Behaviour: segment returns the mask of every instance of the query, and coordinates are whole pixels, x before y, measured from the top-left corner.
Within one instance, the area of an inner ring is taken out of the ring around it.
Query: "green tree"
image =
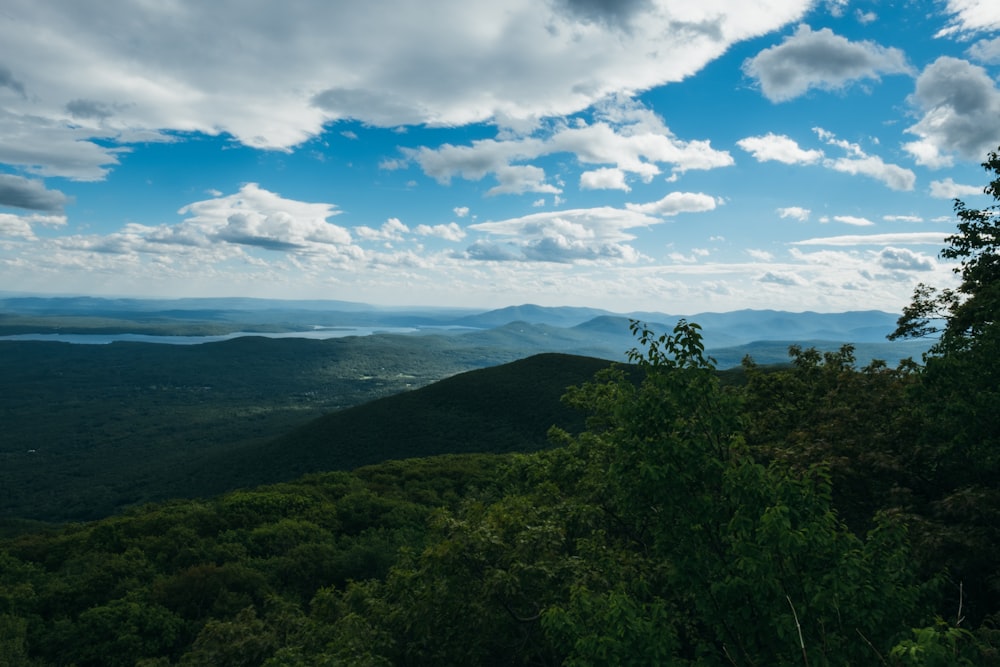
[[[958,261],[954,270],[960,279],[957,288],[939,290],[920,284],[891,338],[940,335],[928,354],[914,398],[922,416],[921,435],[917,443],[925,473],[922,535],[932,564],[948,567],[955,581],[955,606],[959,605],[959,584],[965,583],[965,609],[972,623],[1000,610],[1000,570],[995,555],[1000,538],[1000,315],[1000,155],[992,151],[982,165],[992,179],[983,191],[995,202],[979,210],[956,199],[957,232],[947,238],[941,257]]]
[[[890,339],[925,336],[940,333],[942,337],[932,351],[939,354],[962,349],[985,334],[994,334],[1000,305],[1000,155],[995,151],[990,153],[982,166],[995,177],[984,189],[984,193],[993,197],[996,203],[981,209],[970,208],[963,201],[956,199],[953,206],[959,220],[957,233],[946,238],[947,247],[941,251],[941,257],[960,262],[953,271],[961,277],[957,288],[939,290],[924,284],[917,285],[911,304],[905,308]]]
[[[748,358],[743,361],[746,383],[741,389],[744,434],[751,450],[769,460],[781,460],[802,471],[820,462],[826,466],[833,482],[834,503],[840,515],[857,533],[869,529],[876,510],[894,508],[910,509],[912,490],[923,482],[925,453],[917,447],[923,429],[912,408],[912,392],[920,378],[917,365],[908,360],[893,369],[878,360],[858,370],[851,345],[842,347],[839,351],[822,353],[792,345],[789,350],[791,367],[759,367]]]
[[[631,356],[642,376],[637,380],[622,370],[611,370],[567,394],[568,401],[589,411],[588,428],[577,436],[555,430],[556,449],[516,458],[499,499],[471,500],[456,513],[440,513],[430,545],[400,561],[384,583],[348,586],[337,627],[351,627],[354,646],[382,645],[382,657],[395,664],[488,664],[840,665],[877,663],[914,626],[930,620],[923,607],[923,590],[913,577],[904,528],[887,516],[879,517],[865,540],[848,530],[832,509],[830,478],[823,468],[795,469],[779,461],[766,466],[757,461],[743,441],[739,396],[722,389],[703,348],[698,326],[681,321],[672,333],[659,336],[636,323],[640,347]],[[375,642],[376,637],[393,637],[394,643]]]

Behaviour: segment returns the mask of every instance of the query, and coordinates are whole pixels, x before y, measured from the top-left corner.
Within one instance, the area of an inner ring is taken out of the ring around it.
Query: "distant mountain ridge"
[[[884,335],[893,329],[898,315],[876,310],[829,313],[745,309],[726,312],[705,312],[683,315],[654,312],[617,313],[598,308],[525,304],[484,311],[470,308],[419,307],[391,307],[336,300],[281,300],[248,298],[116,299],[83,296],[75,297],[9,296],[0,298],[0,313],[27,315],[64,316],[133,315],[174,317],[178,319],[217,318],[223,316],[234,319],[241,315],[273,322],[282,314],[294,325],[296,317],[306,317],[311,323],[317,316],[338,319],[346,317],[354,322],[368,324],[379,322],[385,326],[405,326],[422,320],[428,325],[488,329],[518,321],[560,327],[575,327],[600,318],[636,319],[649,322],[672,324],[681,318],[698,323],[706,330],[717,328],[742,331],[741,339],[810,336],[818,332],[838,337],[851,332],[868,338]]]

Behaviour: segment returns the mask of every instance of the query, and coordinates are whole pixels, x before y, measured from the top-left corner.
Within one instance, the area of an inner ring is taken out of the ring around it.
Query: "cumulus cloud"
[[[744,251],[754,259],[759,261],[768,262],[772,261],[774,259],[774,255],[767,251],[759,249],[747,249]]]
[[[952,165],[954,154],[968,160],[981,160],[989,150],[995,149],[1000,135],[1000,93],[994,81],[985,70],[964,60],[943,56],[934,61],[918,77],[915,91],[911,97],[911,103],[923,113],[923,117],[906,131],[919,137],[916,141],[905,144],[905,148],[919,164],[934,168]]]
[[[947,0],[947,6],[945,12],[951,16],[948,25],[937,33],[937,37],[967,34],[981,32],[994,32],[1000,29],[1000,10],[992,0]]]
[[[105,178],[110,169],[119,163],[118,155],[127,149],[100,144],[92,139],[110,139],[114,134],[106,131],[92,130],[36,116],[28,113],[17,113],[0,107],[0,136],[5,137],[0,143],[0,163],[12,165],[41,176],[60,176],[79,181],[96,181]],[[3,25],[7,22],[0,22],[0,33]]]
[[[332,204],[302,202],[283,198],[250,182],[234,194],[191,203],[177,211],[186,218],[180,223],[153,226],[130,224],[120,233],[97,239],[75,239],[74,244],[108,252],[158,251],[163,251],[163,246],[208,247],[222,243],[234,246],[296,253],[317,252],[336,252],[351,245],[351,235],[345,228],[329,223],[327,219],[339,213]]]
[[[19,215],[0,212],[0,237],[13,237],[27,239],[34,239],[35,235],[33,227],[37,225],[52,227],[64,226],[66,222],[66,217],[62,215],[53,215],[39,214]]]
[[[354,230],[360,238],[367,240],[399,241],[403,239],[403,235],[409,232],[409,228],[397,218],[389,218],[378,230],[367,226],[355,226]]]
[[[885,163],[880,157],[868,155],[860,145],[837,139],[834,134],[821,128],[813,128],[819,138],[825,141],[830,145],[839,147],[848,152],[846,156],[838,158],[826,158],[823,162],[824,166],[833,170],[854,175],[864,175],[878,180],[891,189],[908,191],[914,188],[916,177],[913,171],[896,165]]]
[[[249,11],[237,0],[130,3],[102,13],[74,0],[6,5],[0,33],[6,59],[0,71],[0,91],[10,91],[0,132],[7,140],[20,122],[34,142],[13,142],[29,155],[0,157],[7,164],[30,165],[37,173],[97,177],[115,161],[107,143],[127,143],[129,133],[166,131],[227,133],[248,147],[287,150],[318,134],[329,122],[350,118],[369,125],[392,127],[407,124],[450,126],[502,120],[508,127],[524,127],[541,118],[564,116],[583,110],[614,93],[632,94],[691,76],[740,41],[757,37],[800,19],[812,4],[806,0],[762,0],[721,7],[714,3],[678,3],[669,7],[647,0],[604,2],[597,0],[511,0],[501,3],[436,0],[432,7],[400,0],[372,3],[301,2],[294,12],[274,4]],[[36,138],[46,130],[58,135],[43,143]]]
[[[453,207],[453,211],[456,216],[460,218],[467,217],[470,211],[469,207],[465,206]]]
[[[749,153],[760,162],[769,161],[776,161],[788,164],[809,164],[814,163],[822,159],[824,155],[821,150],[804,150],[792,139],[784,135],[776,135],[772,133],[763,136],[749,137],[737,141],[738,146]]]
[[[840,158],[830,161],[828,165],[833,170],[854,175],[865,175],[880,181],[892,190],[913,190],[915,183],[915,175],[911,170],[895,165],[885,163],[879,156],[867,156],[863,158]]]
[[[0,213],[0,238],[7,237],[30,239],[36,238],[29,222],[24,217],[11,214]]]
[[[855,17],[858,22],[864,25],[871,23],[877,20],[878,18],[877,14],[871,11],[864,12],[858,8],[855,12]]]
[[[801,207],[794,206],[792,207],[786,207],[777,209],[777,212],[780,218],[792,218],[803,222],[808,220],[811,213],[811,210]]]
[[[936,264],[932,258],[922,253],[917,253],[905,248],[885,247],[878,254],[878,264],[884,268],[891,270],[914,271],[932,271]]]
[[[676,137],[656,115],[630,101],[617,98],[598,106],[595,112],[595,121],[589,124],[581,120],[572,125],[561,122],[540,129],[531,136],[477,140],[463,146],[444,144],[438,147],[401,148],[405,158],[418,164],[425,174],[445,185],[457,176],[470,180],[479,180],[492,173],[501,182],[487,194],[535,192],[561,193],[558,188],[544,182],[544,172],[538,167],[516,163],[555,154],[570,153],[583,165],[614,165],[593,171],[581,179],[581,188],[592,188],[602,183],[610,183],[620,172],[622,183],[627,174],[634,174],[647,183],[662,172],[661,165],[667,166],[676,174],[692,170],[705,170],[733,165],[733,160],[729,152],[714,150],[709,141],[685,141]]]
[[[967,51],[968,56],[973,59],[986,64],[1000,64],[1000,37],[997,38],[980,40],[971,46]]]
[[[452,222],[447,224],[440,224],[431,226],[424,224],[418,225],[414,230],[418,235],[435,237],[450,241],[459,241],[466,237],[466,231],[456,223]]]
[[[487,191],[486,195],[491,196],[501,194],[522,194],[528,192],[559,194],[563,190],[545,182],[546,176],[545,172],[542,168],[532,165],[503,165],[496,170],[496,177],[500,184]]]
[[[978,195],[983,193],[983,188],[979,186],[958,184],[950,177],[940,180],[932,181],[929,190],[931,196],[936,198],[949,199],[953,199],[973,195]]]
[[[681,213],[713,211],[719,202],[713,197],[702,193],[678,192],[672,192],[659,200],[642,204],[627,203],[626,208],[630,211],[659,216],[673,216]]]
[[[688,212],[702,212],[712,210],[717,206],[717,199],[702,193],[673,192],[657,201],[641,204],[627,203],[624,209],[607,206],[535,213],[511,219],[478,223],[469,226],[470,230],[487,234],[490,238],[478,240],[469,246],[465,256],[475,259],[558,262],[592,261],[635,262],[642,256],[626,242],[636,238],[631,229],[659,224],[665,218]],[[698,249],[694,254],[701,255],[709,251]]]
[[[800,25],[792,36],[787,37],[781,44],[766,49],[744,63],[743,72],[758,82],[764,95],[773,102],[783,102],[799,96],[811,89],[834,90],[842,89],[859,80],[870,79],[878,80],[881,74],[905,74],[911,72],[904,53],[898,49],[884,47],[869,41],[853,42],[835,34],[828,27],[814,32],[808,25]]]
[[[885,163],[879,156],[870,156],[857,144],[838,139],[834,134],[821,128],[812,128],[818,137],[830,145],[844,150],[848,155],[839,158],[827,157],[822,150],[802,149],[796,141],[784,135],[769,134],[741,139],[737,143],[740,147],[753,155],[759,162],[776,161],[788,164],[820,164],[826,168],[845,173],[868,176],[878,180],[893,190],[912,190],[917,176],[910,170],[896,165]]]
[[[582,172],[580,178],[580,189],[617,189],[629,192],[631,189],[626,182],[624,172],[617,168],[603,168],[595,170]]]
[[[48,190],[41,181],[8,174],[0,174],[0,206],[5,206],[24,209],[51,212],[61,212],[70,199],[59,190]]]
[[[787,272],[777,272],[769,271],[759,277],[758,281],[765,283],[770,283],[785,286],[798,286],[806,284],[806,281],[796,274]]]
[[[882,219],[889,222],[902,222],[919,223],[924,221],[923,217],[911,215],[883,215]]]
[[[500,221],[491,221],[470,225],[470,229],[508,240],[500,241],[490,239],[475,242],[467,251],[469,257],[477,259],[562,262],[582,260],[607,260],[633,262],[640,257],[639,253],[624,243],[635,238],[630,229],[657,224],[661,219],[654,214],[633,209],[619,209],[612,206],[536,213]]]
[[[625,231],[632,228],[653,225],[660,221],[657,217],[635,210],[625,210],[612,207],[589,208],[535,213],[520,217],[497,221],[490,221],[469,225],[470,229],[496,235],[524,238],[546,234],[550,230],[555,230],[560,234],[581,240],[591,240],[616,242],[634,239],[634,235]]]

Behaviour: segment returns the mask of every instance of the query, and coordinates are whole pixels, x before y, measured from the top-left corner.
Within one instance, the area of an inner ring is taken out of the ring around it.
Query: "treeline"
[[[743,383],[722,383],[704,349],[698,325],[681,321],[672,332],[659,334],[635,321],[632,366],[606,369],[566,393],[565,401],[588,415],[578,432],[553,428],[551,449],[528,454],[451,456],[390,463],[197,501],[176,501],[89,524],[22,534],[0,542],[0,665],[50,666],[335,665],[997,665],[1000,615],[1000,409],[1000,253],[1000,206],[976,211],[956,202],[959,227],[943,254],[958,261],[959,286],[949,291],[919,286],[895,334],[939,336],[924,363],[856,365],[850,346],[830,354],[792,347],[790,366],[776,370],[745,362]],[[1000,157],[993,153],[984,166],[998,177],[985,190],[1000,202]]]

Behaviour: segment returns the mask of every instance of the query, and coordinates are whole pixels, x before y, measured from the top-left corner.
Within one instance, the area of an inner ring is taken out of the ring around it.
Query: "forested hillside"
[[[705,352],[699,325],[683,321],[667,333],[633,322],[632,367],[608,367],[564,396],[586,421],[550,431],[552,447],[538,452],[500,455],[470,454],[390,462],[353,471],[313,474],[297,482],[139,508],[103,521],[11,536],[0,542],[0,657],[12,666],[339,665],[924,665],[999,665],[1000,548],[1000,323],[1000,205],[977,211],[955,202],[960,223],[943,254],[958,261],[959,287],[948,291],[920,285],[895,335],[938,337],[923,363],[857,365],[849,345],[834,353],[793,347],[790,366],[778,369],[744,363],[742,382],[723,382]],[[985,190],[1000,203],[1000,156],[992,152],[984,166],[994,179]],[[301,434],[334,442],[330,431]]]
[[[559,405],[559,398],[568,386],[582,382],[610,361],[566,355],[545,355],[459,374],[496,351],[469,356],[421,347],[419,337],[360,337],[325,341],[248,338],[207,346],[126,344],[91,346],[40,343],[0,345],[0,359],[7,373],[0,382],[6,393],[0,401],[7,419],[0,448],[0,518],[57,521],[98,519],[137,503],[184,497],[200,497],[259,484],[291,480],[308,472],[343,470],[390,459],[458,452],[528,451],[544,447],[549,426],[582,423],[579,415]]]

